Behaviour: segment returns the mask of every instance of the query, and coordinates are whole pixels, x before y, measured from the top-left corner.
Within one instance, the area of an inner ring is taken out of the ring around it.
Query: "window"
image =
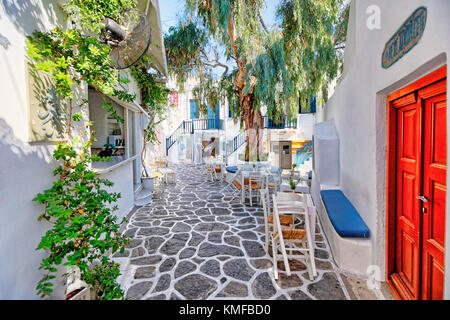
[[[220,103],[217,104],[215,112],[210,106],[208,102],[208,109],[207,118],[210,119],[219,119],[220,117]]]
[[[217,110],[213,111],[208,102],[207,122],[207,128],[210,129],[219,129],[220,123],[220,104],[218,103],[216,107],[216,109]]]
[[[229,112],[228,116],[229,118],[233,118],[233,114],[230,105],[229,108]]]
[[[190,119],[198,119],[198,110],[197,103],[195,101],[191,99],[190,102]]]
[[[96,140],[91,147],[92,154],[104,156],[111,156],[112,160],[108,162],[95,162],[91,167],[99,172],[106,172],[133,160],[135,169],[139,161],[135,160],[139,153],[137,147],[137,113],[118,103],[108,98],[107,99],[116,112],[124,120],[124,124],[110,115],[102,106],[105,101],[101,95],[93,89],[89,88],[88,96],[89,102],[89,119],[94,122],[91,128],[95,133]],[[135,182],[141,176],[134,173]]]

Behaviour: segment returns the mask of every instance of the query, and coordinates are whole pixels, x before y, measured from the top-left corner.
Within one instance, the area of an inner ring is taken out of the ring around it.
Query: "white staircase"
[[[152,194],[153,192],[154,191],[145,189],[141,184],[135,191],[134,193],[135,197],[135,205],[138,206],[144,206],[152,202]]]

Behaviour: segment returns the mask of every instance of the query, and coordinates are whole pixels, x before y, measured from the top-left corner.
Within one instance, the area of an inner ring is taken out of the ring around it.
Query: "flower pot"
[[[154,182],[155,176],[151,176],[149,177],[142,177],[142,184],[145,189],[151,191],[153,191],[154,187]]]
[[[77,289],[66,295],[66,299],[69,300],[91,300],[92,293],[91,295],[91,293],[92,289],[85,287],[83,288]]]

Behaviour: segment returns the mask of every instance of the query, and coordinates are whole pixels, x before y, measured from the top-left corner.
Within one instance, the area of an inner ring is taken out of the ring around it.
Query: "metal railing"
[[[297,120],[287,120],[285,116],[281,121],[278,122],[274,120],[270,120],[268,116],[263,116],[264,125],[264,129],[297,129]]]
[[[220,119],[193,119],[191,120],[187,120],[183,121],[180,125],[166,140],[166,157],[168,154],[169,150],[177,141],[180,135],[187,134],[192,134],[196,131],[205,130],[224,130],[224,120]]]
[[[227,141],[226,150],[226,156],[228,157],[239,149],[242,145],[246,143],[246,136],[245,132],[239,134],[231,140],[229,141]]]
[[[297,169],[302,164],[312,157],[313,153],[313,145],[312,141],[311,141],[299,150],[297,152]]]

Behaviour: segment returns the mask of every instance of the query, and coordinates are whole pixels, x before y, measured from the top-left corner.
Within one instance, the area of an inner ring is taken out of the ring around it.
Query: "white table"
[[[310,188],[307,183],[306,181],[300,181],[297,185],[295,190],[292,190],[288,180],[283,180],[281,185],[280,187],[280,191],[283,192],[289,192],[302,193],[309,194],[310,192]]]

